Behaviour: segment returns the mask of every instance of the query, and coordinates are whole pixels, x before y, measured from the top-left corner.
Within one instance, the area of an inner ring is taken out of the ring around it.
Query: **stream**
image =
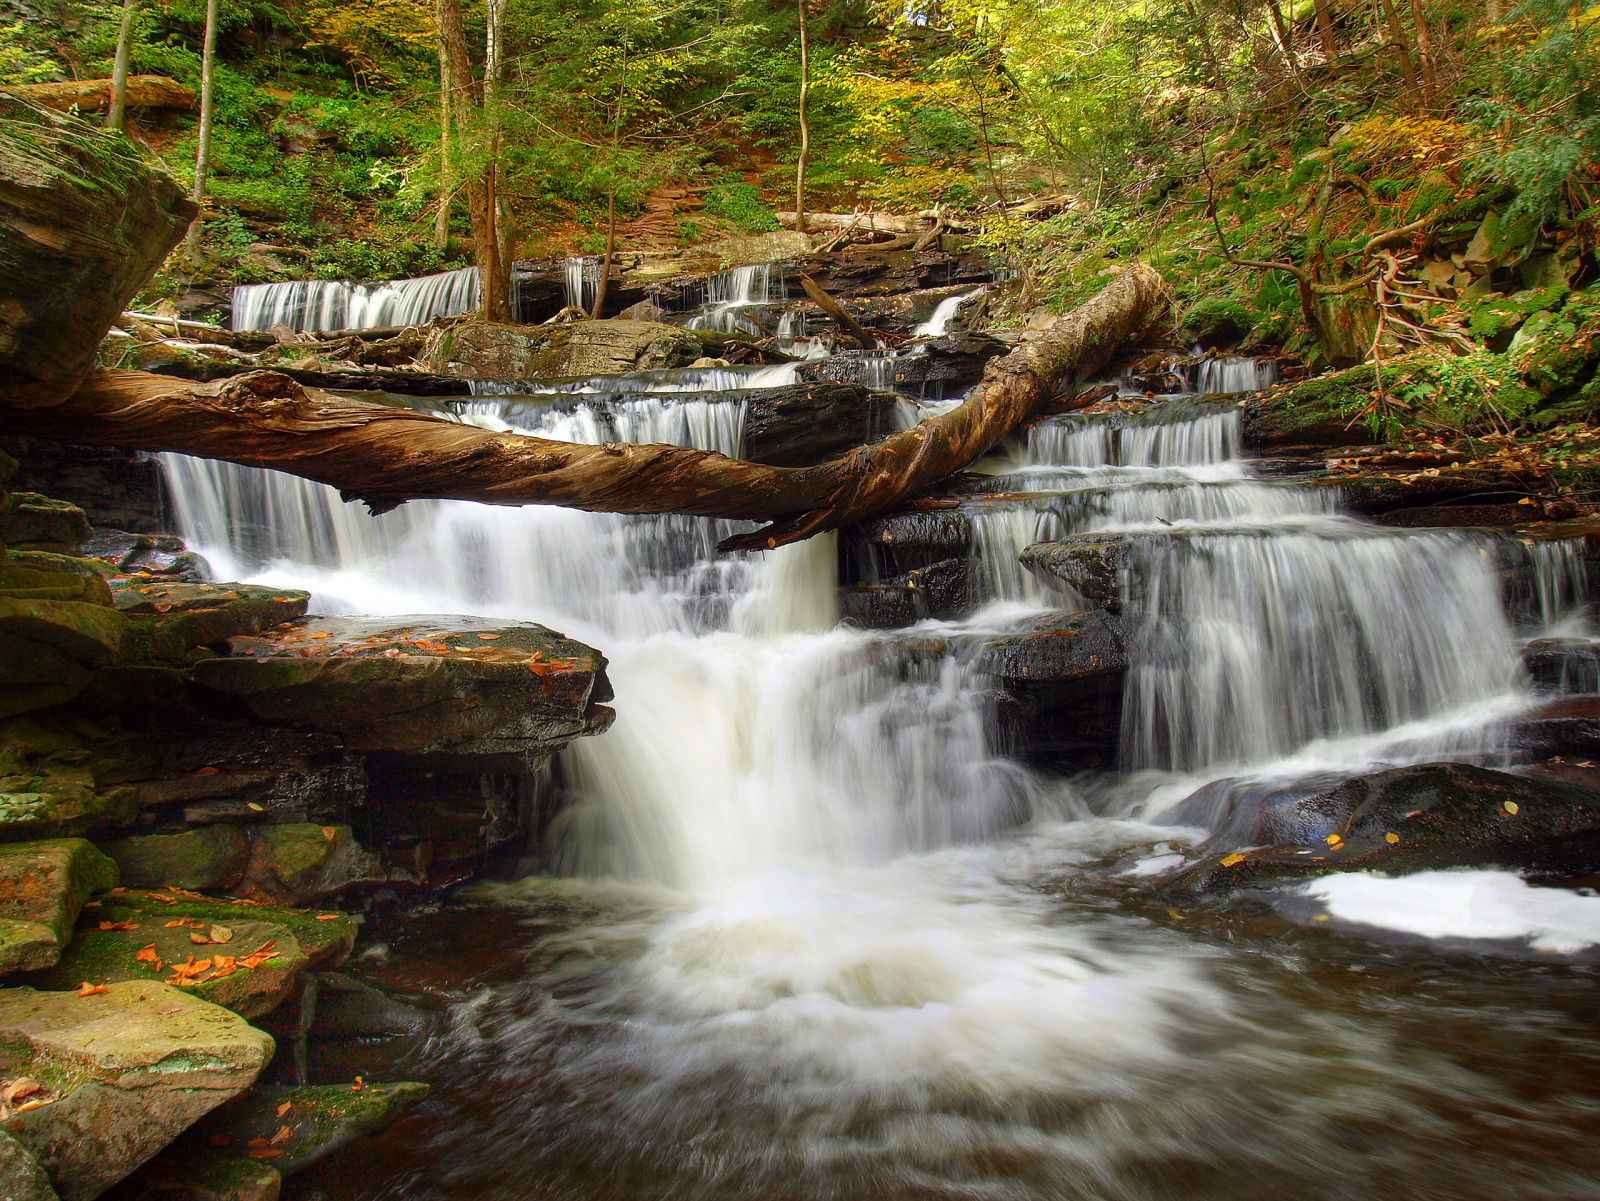
[[[1241,451],[1238,408],[1213,396],[1157,398],[1135,419],[1051,418],[985,460],[993,491],[968,505],[985,602],[971,617],[879,632],[840,625],[836,536],[757,555],[718,556],[714,544],[745,524],[416,501],[375,519],[324,486],[243,466],[164,456],[183,536],[226,578],[312,591],[314,613],[464,613],[538,621],[604,650],[616,690],[616,726],[563,752],[566,803],[514,878],[477,884],[430,908],[373,913],[357,967],[389,988],[437,998],[444,1014],[428,1035],[344,1047],[317,1060],[318,1078],[412,1078],[433,1084],[430,1100],[377,1141],[292,1179],[284,1196],[309,1199],[1010,1198],[1600,1198],[1600,1015],[1593,1002],[1596,968],[1579,956],[1490,954],[1422,938],[1355,939],[1267,911],[1233,920],[1176,911],[1143,884],[1229,820],[1238,796],[1410,762],[1505,763],[1505,723],[1530,705],[1514,652],[1530,636],[1584,629],[1582,577],[1562,544],[1523,548],[1536,592],[1527,612],[1507,612],[1496,566],[1508,549],[1485,533],[1389,530],[1342,513],[1336,495],[1258,476]],[[1121,762],[1063,778],[994,751],[976,651],[1043,612],[1073,608],[1016,564],[1029,543],[1090,531],[1136,535],[1128,623],[1137,655],[1121,712]],[[574,441],[664,441],[739,454],[744,392],[793,380],[794,367],[685,369],[475,397],[455,406],[460,420]],[[748,290],[712,292],[703,320],[726,323]],[[1210,380],[1211,391],[1266,382],[1254,367]]]

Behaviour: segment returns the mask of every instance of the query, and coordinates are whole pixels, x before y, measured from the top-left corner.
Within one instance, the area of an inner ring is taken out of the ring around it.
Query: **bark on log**
[[[983,379],[963,406],[814,468],[768,467],[682,447],[626,444],[581,445],[493,432],[402,409],[355,401],[303,388],[283,375],[265,371],[201,387],[139,372],[95,370],[68,401],[55,409],[0,412],[0,427],[19,433],[154,451],[169,450],[282,470],[337,487],[381,512],[414,498],[464,499],[497,504],[542,503],[619,513],[681,513],[772,522],[768,527],[725,541],[723,549],[771,548],[870,517],[918,489],[972,462],[1033,413],[1064,376],[1079,377],[1104,365],[1119,346],[1144,332],[1164,306],[1164,284],[1155,269],[1141,264],[1128,268],[1092,300],[1055,324],[1044,336],[989,364]]]
[[[6,90],[52,109],[65,112],[76,106],[83,113],[104,111],[111,103],[113,79],[90,79],[75,81],[7,85]],[[195,107],[195,92],[170,78],[157,75],[135,75],[126,79],[126,108],[153,108],[192,111]]]
[[[0,90],[0,297],[0,402],[18,406],[52,405],[69,396],[91,366],[101,339],[181,237],[198,210],[174,180],[147,167],[126,139]]]
[[[809,275],[802,274],[800,278],[804,291],[815,302],[839,325],[842,331],[856,340],[863,350],[876,349],[878,341],[867,331]]]

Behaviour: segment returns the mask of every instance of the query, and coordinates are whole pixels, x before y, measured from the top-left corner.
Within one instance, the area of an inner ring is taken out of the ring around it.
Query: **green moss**
[[[1531,315],[1559,308],[1568,291],[1563,285],[1516,293],[1511,297],[1488,300],[1475,306],[1469,321],[1469,330],[1475,337],[1491,340],[1517,328]]]
[[[1255,324],[1255,317],[1248,308],[1234,300],[1219,297],[1199,301],[1185,315],[1178,327],[1179,336],[1186,342],[1197,343],[1208,348],[1237,342],[1247,335]]]

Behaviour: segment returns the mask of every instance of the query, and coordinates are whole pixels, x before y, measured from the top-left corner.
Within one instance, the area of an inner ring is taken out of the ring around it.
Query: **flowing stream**
[[[374,519],[324,487],[248,468],[166,456],[185,536],[228,576],[311,590],[320,612],[463,612],[538,620],[604,650],[617,691],[615,728],[564,753],[569,802],[520,879],[487,885],[394,931],[391,984],[453,988],[446,1023],[386,1069],[435,1082],[434,1098],[372,1153],[298,1177],[285,1196],[445,1198],[1230,1198],[1600,1197],[1600,1063],[1590,967],[1493,961],[1175,915],[1135,887],[1150,865],[1174,861],[1206,831],[1169,824],[1179,800],[1217,779],[1274,780],[1444,758],[1498,762],[1505,720],[1528,704],[1514,669],[1517,639],[1575,616],[1585,599],[1568,554],[1533,550],[1534,615],[1507,613],[1498,584],[1507,547],[1486,534],[1388,531],[1340,513],[1336,496],[1255,477],[1240,452],[1236,409],[1176,400],[1137,420],[1078,418],[1050,422],[986,464],[1003,499],[974,504],[973,570],[989,600],[972,618],[877,634],[838,625],[833,537],[761,555],[717,556],[732,523],[418,501]],[[1015,565],[1029,542],[1086,531],[1136,535],[1132,637],[1141,650],[1124,705],[1121,765],[1069,780],[1037,773],[991,749],[974,650],[1044,610],[1074,607]],[[738,453],[743,389],[783,381],[748,371],[727,379],[663,374],[473,399],[462,419],[572,440],[669,441]],[[755,287],[713,298],[706,320],[737,322]]]

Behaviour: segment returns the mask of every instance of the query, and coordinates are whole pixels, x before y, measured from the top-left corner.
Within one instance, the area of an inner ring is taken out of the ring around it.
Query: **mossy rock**
[[[15,549],[31,549],[71,554],[89,539],[91,532],[89,520],[84,510],[76,505],[35,493],[11,493],[11,502],[0,517],[0,541]]]
[[[239,882],[250,859],[250,837],[238,825],[218,824],[169,833],[138,835],[103,844],[104,851],[117,864],[123,884],[131,888],[156,889],[167,887],[206,891],[229,889]]]
[[[174,1160],[249,1159],[269,1163],[285,1177],[303,1170],[359,1138],[379,1133],[429,1094],[428,1085],[417,1082],[392,1082],[375,1084],[315,1086],[292,1088],[258,1084],[208,1115],[171,1150]]]
[[[139,812],[132,789],[124,785],[101,785],[95,775],[95,753],[73,725],[66,714],[20,715],[0,723],[0,841],[80,833],[108,824],[131,821]]]
[[[111,583],[116,606],[129,624],[122,650],[123,658],[130,663],[184,663],[195,648],[218,646],[235,637],[260,633],[305,615],[310,593],[226,583],[195,583],[154,580],[144,577],[117,577]]]
[[[1475,306],[1469,320],[1469,332],[1481,340],[1493,342],[1514,331],[1534,314],[1548,312],[1560,308],[1568,290],[1562,286],[1519,292],[1509,297],[1489,299]]]
[[[360,846],[348,826],[293,823],[258,826],[251,831],[248,868],[239,886],[240,894],[265,903],[305,905],[332,895],[348,887],[385,883],[390,877],[380,859]]]
[[[6,923],[4,946],[0,946],[0,973],[43,968],[56,962],[72,931],[84,902],[95,892],[117,886],[117,866],[90,843],[82,839],[69,838],[0,845],[0,916]],[[39,936],[40,930],[49,937],[47,942]]]
[[[197,983],[180,985],[186,992],[250,1018],[269,1012],[288,996],[302,970],[344,959],[353,945],[357,926],[349,916],[334,912],[320,914],[166,891],[119,890],[99,896],[85,908],[71,945],[58,964],[28,979],[39,988],[67,988],[86,980],[98,984],[121,980],[172,981],[174,963],[210,962],[212,966],[192,977]],[[241,966],[238,961],[270,944],[277,954],[253,967]],[[151,948],[152,958],[137,958],[144,948]]]
[[[183,1160],[170,1149],[151,1161],[138,1176],[140,1191],[136,1194],[139,1201],[277,1201],[281,1193],[282,1176],[271,1164],[213,1153]]]
[[[1222,298],[1211,298],[1200,301],[1189,310],[1178,327],[1179,336],[1186,343],[1197,344],[1206,349],[1235,345],[1248,335],[1255,324],[1255,315],[1245,306],[1235,301]]]

